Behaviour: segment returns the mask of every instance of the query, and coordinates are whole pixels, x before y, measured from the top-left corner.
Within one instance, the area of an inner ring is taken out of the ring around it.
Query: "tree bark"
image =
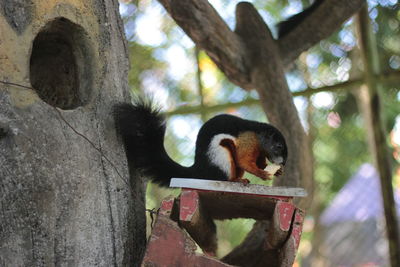
[[[123,145],[117,140],[112,115],[112,106],[116,102],[129,100],[129,88],[127,82],[128,59],[122,22],[119,16],[117,0],[107,1],[97,0],[86,2],[64,0],[48,1],[42,0],[20,1],[5,0],[0,5],[0,14],[4,19],[0,21],[0,80],[20,84],[34,89],[23,88],[19,86],[0,84],[0,185],[0,266],[114,266],[139,265],[145,246],[145,224],[143,183],[140,178],[130,180]],[[77,100],[72,107],[68,105],[72,93]]]
[[[284,65],[287,65],[294,61],[302,52],[307,50],[320,41],[327,38],[336,31],[339,27],[365,4],[365,0],[324,0],[321,4],[311,15],[306,18],[296,27],[290,32],[282,38],[278,40],[278,45],[280,49],[280,54]]]
[[[295,106],[285,78],[282,60],[279,55],[279,49],[268,28],[255,8],[250,3],[241,3],[237,5],[236,18],[237,23],[235,31],[242,39],[246,41],[248,56],[252,63],[251,80],[259,95],[261,104],[270,122],[281,130],[287,141],[288,145],[288,161],[285,167],[285,174],[274,181],[274,185],[295,186],[301,186],[307,189],[309,197],[302,200],[297,200],[298,205],[305,209],[309,206],[312,199],[313,187],[313,164],[311,151],[306,134],[303,129]],[[268,252],[264,250],[263,246],[255,246],[252,243],[256,236],[260,236],[267,227],[267,222],[259,222],[240,246],[246,248],[245,252],[243,251],[234,250],[224,258],[229,259],[231,264],[241,264],[241,266],[263,266],[268,259]],[[243,261],[248,263],[243,265]],[[247,257],[243,260],[244,255]]]
[[[300,120],[285,78],[283,65],[279,55],[279,50],[268,28],[257,11],[251,4],[243,2],[238,4],[236,14],[236,19],[237,23],[235,31],[247,45],[246,49],[248,53],[248,57],[252,63],[251,80],[259,95],[261,104],[270,122],[282,131],[288,144],[288,161],[286,166],[284,175],[274,181],[276,185],[299,186],[302,179],[310,179],[313,173],[309,171],[311,156],[311,152],[307,144],[307,138],[300,122]],[[306,172],[301,176],[302,170]]]

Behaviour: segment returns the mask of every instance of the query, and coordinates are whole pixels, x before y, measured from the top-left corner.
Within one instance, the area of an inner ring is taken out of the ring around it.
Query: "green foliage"
[[[129,46],[130,62],[131,67],[128,76],[128,80],[129,84],[133,90],[137,90],[141,88],[141,74],[148,70],[153,69],[166,69],[166,63],[158,60],[154,58],[153,53],[154,55],[155,48],[148,46],[142,45],[136,42],[129,42]]]
[[[347,117],[343,117],[340,127],[334,128],[328,125],[326,118],[331,111],[326,111],[325,115],[320,113],[314,116],[315,124],[319,125],[318,130],[318,135],[314,143],[313,147],[316,164],[315,165],[315,177],[321,193],[323,196],[321,205],[326,206],[335,194],[341,189],[348,179],[357,169],[362,163],[372,161],[368,150],[368,146],[366,142],[366,135],[363,123],[361,117],[355,114]]]
[[[400,55],[400,45],[399,47],[400,39],[400,14],[399,10],[400,6],[397,2],[397,4],[393,6],[388,7],[376,6],[373,11],[377,13],[374,26],[376,31],[378,50],[380,57],[381,65],[383,71],[387,71],[393,69],[390,65],[390,61],[395,57]],[[400,65],[394,68],[396,69],[400,69]]]

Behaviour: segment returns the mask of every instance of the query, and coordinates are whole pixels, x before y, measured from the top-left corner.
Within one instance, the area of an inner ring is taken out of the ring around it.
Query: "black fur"
[[[301,12],[290,17],[286,20],[281,22],[277,24],[278,32],[278,37],[281,38],[286,35],[291,31],[298,25],[316,9],[323,1],[324,0],[315,0],[310,6]]]
[[[198,134],[196,144],[195,162],[203,162],[207,159],[206,154],[210,141],[215,135],[224,133],[236,137],[241,133],[245,131],[251,131],[257,133],[262,141],[262,145],[273,154],[272,148],[268,147],[281,142],[283,151],[279,151],[286,162],[287,154],[287,149],[285,140],[280,131],[270,124],[253,121],[226,114],[222,114],[214,117],[205,123],[201,128]]]
[[[224,133],[237,137],[242,131],[255,131],[263,140],[262,145],[266,147],[272,154],[278,153],[286,160],[287,154],[286,143],[281,133],[271,125],[243,119],[229,115],[218,115],[206,122],[201,128],[198,134],[196,143],[195,160],[194,164],[190,167],[185,167],[173,161],[166,152],[163,144],[165,131],[166,127],[165,118],[152,106],[150,102],[142,99],[138,99],[132,104],[125,103],[116,105],[114,109],[114,115],[117,132],[121,137],[124,143],[128,160],[129,168],[141,169],[152,181],[164,186],[168,186],[172,177],[223,180],[228,180],[229,177],[219,168],[212,164],[207,155],[208,147],[213,137],[218,134]],[[279,143],[283,145],[276,150],[273,145]]]
[[[165,123],[165,119],[159,112],[150,102],[143,99],[137,99],[133,105],[127,103],[119,104],[114,107],[114,116],[116,125],[117,133],[121,136],[124,143],[129,166],[131,168],[136,168],[142,170],[145,175],[150,177],[155,182],[163,186],[168,186],[171,177],[189,177],[190,169],[182,166],[173,161],[166,152],[164,147]]]

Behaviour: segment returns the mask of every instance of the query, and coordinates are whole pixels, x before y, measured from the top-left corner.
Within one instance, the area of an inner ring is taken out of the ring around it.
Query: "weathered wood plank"
[[[257,195],[274,196],[299,197],[307,197],[307,192],[302,188],[266,186],[262,185],[254,184],[243,185],[242,183],[235,182],[221,181],[211,180],[180,178],[172,178],[171,180],[170,187],[175,187],[206,190],[219,191],[236,193]]]

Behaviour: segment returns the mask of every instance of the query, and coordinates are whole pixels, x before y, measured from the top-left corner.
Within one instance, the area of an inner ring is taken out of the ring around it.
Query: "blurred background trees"
[[[290,89],[295,97],[294,100],[304,126],[312,140],[315,163],[315,174],[316,188],[313,204],[308,213],[298,258],[298,263],[310,264],[310,257],[321,257],[320,266],[328,266],[329,261],[318,250],[323,236],[319,234],[319,217],[362,164],[373,161],[373,157],[368,149],[369,132],[362,114],[362,94],[359,87],[363,84],[363,74],[365,70],[360,55],[359,40],[356,33],[356,21],[353,17],[331,36],[301,55],[287,71],[286,75]],[[229,113],[253,120],[266,121],[265,115],[257,101],[257,94],[253,91],[247,92],[229,82],[204,52],[198,50],[193,43],[166,13],[162,6],[156,1],[144,0],[140,1],[121,1],[120,11],[124,19],[126,35],[129,42],[131,69],[128,77],[133,93],[144,92],[152,95],[169,117],[165,145],[172,158],[184,165],[191,165],[193,161],[194,148],[197,132],[204,121],[218,113]],[[381,70],[378,79],[382,87],[383,114],[392,156],[394,180],[394,188],[398,189],[400,185],[400,44],[400,4],[395,0],[368,0],[368,11],[376,38]],[[307,0],[254,0],[253,3],[271,29],[275,29],[274,25],[288,17],[299,12],[311,3]],[[219,253],[222,257],[241,241],[252,226],[253,220],[237,220],[219,223]],[[231,28],[234,27],[234,10],[238,1],[213,0],[210,1]],[[161,199],[175,191],[161,189],[154,185],[148,185],[147,204],[149,208],[157,207]],[[379,262],[369,262],[375,267],[387,264],[387,258]],[[260,179],[250,178],[253,182],[260,183]]]

